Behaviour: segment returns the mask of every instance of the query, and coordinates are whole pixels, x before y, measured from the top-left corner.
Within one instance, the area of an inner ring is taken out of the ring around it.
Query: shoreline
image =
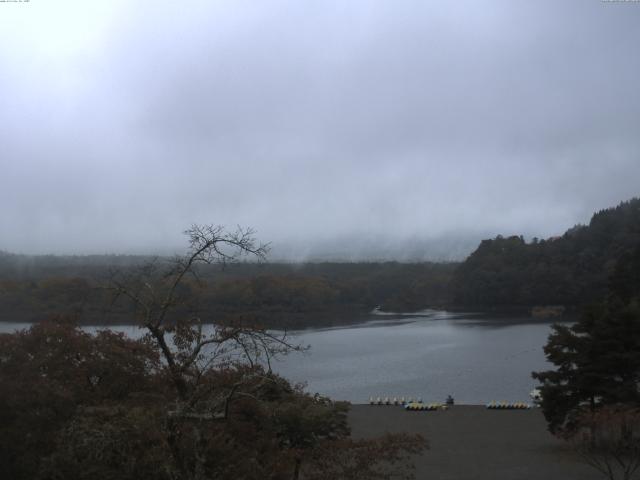
[[[286,329],[292,331],[299,331],[328,328],[361,325],[370,321],[386,319],[391,322],[407,320],[428,316],[427,313],[450,313],[481,321],[519,320],[547,322],[552,321],[566,322],[575,320],[579,313],[575,307],[569,307],[564,314],[556,316],[535,316],[531,314],[532,307],[483,307],[455,306],[434,306],[415,311],[388,311],[377,309],[366,311],[357,311],[351,310],[327,312],[314,312],[298,314],[282,314],[283,322],[264,322],[265,328],[272,330]],[[41,316],[29,314],[30,315],[14,315],[10,318],[0,315],[0,324],[20,324],[29,325],[38,323],[54,316],[52,313]],[[92,318],[78,319],[78,326],[101,327],[129,327],[139,325],[134,322],[121,321],[120,319],[101,321],[94,317]],[[235,315],[226,312],[218,314],[222,317]],[[291,321],[304,319],[310,323]],[[212,325],[216,322],[203,322]]]
[[[360,404],[351,406],[348,417],[354,438],[369,438],[386,433],[420,433],[429,442],[430,448],[421,455],[414,457],[416,479],[463,480],[538,480],[542,478],[569,480],[599,480],[603,476],[582,462],[566,443],[552,436],[546,429],[546,423],[540,409],[520,410],[489,410],[479,405],[456,405],[445,411],[407,411],[398,406],[373,406]]]

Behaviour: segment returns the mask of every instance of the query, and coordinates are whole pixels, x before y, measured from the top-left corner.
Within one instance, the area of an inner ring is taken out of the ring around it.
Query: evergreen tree
[[[544,350],[548,360],[556,366],[556,370],[533,373],[533,377],[541,381],[542,407],[551,431],[555,433],[571,433],[578,419],[585,409],[595,410],[602,405],[640,405],[640,393],[638,387],[640,380],[640,272],[640,246],[632,252],[620,259],[610,280],[610,291],[606,301],[587,308],[581,319],[571,327],[555,325]]]

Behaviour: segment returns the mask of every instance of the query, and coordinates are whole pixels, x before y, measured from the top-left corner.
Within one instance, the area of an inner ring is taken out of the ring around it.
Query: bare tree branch
[[[291,351],[298,351],[303,349],[289,342],[285,333],[279,336],[253,326],[211,324],[212,332],[205,334],[199,317],[168,322],[168,315],[186,302],[178,292],[188,274],[198,279],[197,265],[216,263],[225,264],[236,261],[244,255],[263,262],[268,251],[268,245],[256,243],[254,230],[240,227],[230,232],[218,225],[193,225],[184,232],[188,236],[189,247],[185,255],[176,257],[164,271],[160,267],[160,263],[157,258],[134,273],[112,275],[109,287],[116,297],[126,297],[132,302],[141,321],[141,325],[155,341],[160,350],[179,393],[185,401],[207,370],[225,364],[246,363],[252,366],[257,364],[262,357],[271,371],[271,357]],[[198,363],[205,357],[203,365]]]

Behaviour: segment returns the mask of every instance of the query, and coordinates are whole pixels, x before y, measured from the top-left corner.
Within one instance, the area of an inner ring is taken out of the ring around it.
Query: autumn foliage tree
[[[346,416],[347,405],[307,393],[271,372],[271,357],[301,350],[285,333],[276,334],[241,316],[214,321],[200,316],[198,307],[199,265],[215,262],[231,262],[247,254],[262,259],[267,249],[256,243],[250,230],[227,231],[215,226],[194,226],[187,232],[190,248],[186,254],[170,262],[154,261],[136,270],[115,272],[106,288],[117,299],[126,299],[144,335],[136,341],[106,330],[92,336],[66,320],[53,319],[16,334],[0,336],[0,440],[3,479],[163,479],[167,480],[333,478],[410,478],[412,474],[399,466],[426,446],[419,436],[397,435],[371,440],[351,440]]]
[[[2,478],[37,478],[42,458],[55,450],[59,433],[82,409],[107,404],[129,405],[138,401],[137,395],[147,395],[158,391],[158,379],[150,373],[160,371],[159,358],[154,348],[144,340],[134,341],[126,338],[121,334],[105,331],[92,335],[82,331],[68,321],[58,318],[32,326],[28,331],[0,335],[0,461]]]
[[[640,467],[640,410],[634,407],[616,406],[607,406],[600,409],[581,414],[577,420],[577,428],[568,438],[571,443],[582,459],[586,463],[601,473],[606,478],[610,480],[631,480],[637,477]]]

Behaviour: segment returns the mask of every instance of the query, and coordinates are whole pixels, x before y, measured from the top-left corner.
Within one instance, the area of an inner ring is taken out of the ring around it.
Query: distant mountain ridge
[[[527,243],[522,236],[499,237],[482,241],[476,250],[456,269],[452,284],[454,305],[483,306],[581,305],[602,297],[606,294],[609,277],[622,256],[630,253],[640,246],[640,198],[634,198],[615,207],[598,211],[592,217],[588,225],[578,225],[571,228],[562,236],[541,240],[535,238]]]

